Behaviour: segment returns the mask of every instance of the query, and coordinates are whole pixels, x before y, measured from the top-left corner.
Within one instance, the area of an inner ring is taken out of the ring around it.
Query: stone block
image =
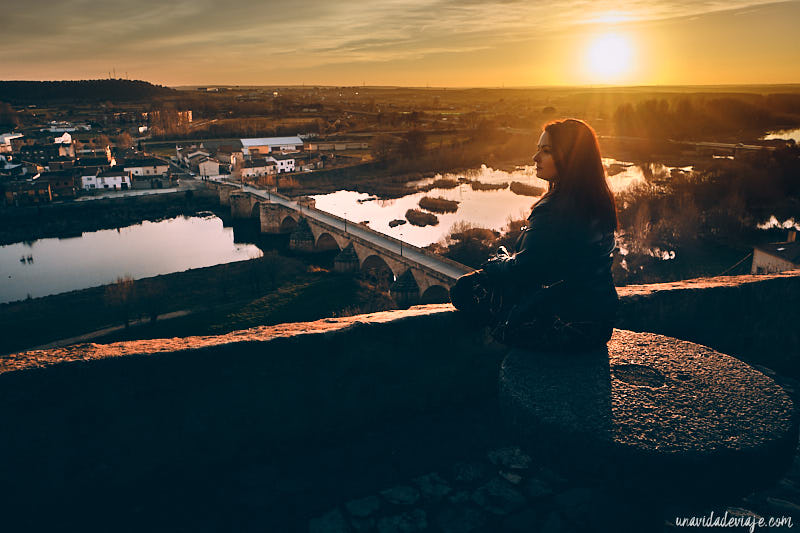
[[[771,481],[788,465],[798,435],[791,399],[772,379],[734,358],[693,343],[655,334],[616,330],[606,349],[591,353],[560,354],[511,351],[502,364],[500,379],[500,399],[509,421],[519,432],[529,449],[580,471],[591,471],[637,486],[647,486],[664,497],[689,498],[696,493],[739,494],[761,483]]]

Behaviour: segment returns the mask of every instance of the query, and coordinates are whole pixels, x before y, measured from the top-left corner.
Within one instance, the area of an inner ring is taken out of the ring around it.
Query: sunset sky
[[[289,85],[524,86],[604,84],[719,84],[800,82],[800,62],[797,55],[797,26],[800,21],[800,0],[769,2],[754,0],[637,0],[625,2],[548,0],[302,0],[293,2],[229,0],[140,0],[136,1],[28,0],[4,6],[0,20],[0,79],[79,79],[107,77],[113,68],[118,76],[175,86],[217,84]]]

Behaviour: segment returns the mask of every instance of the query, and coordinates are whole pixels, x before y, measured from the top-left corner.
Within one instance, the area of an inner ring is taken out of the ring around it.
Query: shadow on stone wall
[[[0,473],[0,491],[25,501],[67,491],[79,493],[133,486],[156,471],[194,471],[255,450],[280,454],[327,435],[352,436],[366,426],[496,394],[499,364],[507,349],[491,342],[485,330],[467,325],[450,305],[429,305],[400,311],[250,329],[221,336],[135,341],[106,345],[85,344],[56,350],[22,353],[0,358]],[[798,332],[795,309],[800,293],[800,271],[773,275],[719,278],[620,288],[622,300],[620,327],[669,335],[709,345],[715,349],[797,374]]]

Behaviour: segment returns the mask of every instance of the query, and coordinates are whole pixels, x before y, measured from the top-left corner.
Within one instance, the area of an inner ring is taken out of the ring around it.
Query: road
[[[459,267],[426,254],[409,245],[401,244],[387,236],[361,225],[348,222],[326,212],[301,206],[295,202],[280,196],[272,194],[264,190],[245,185],[243,190],[265,199],[273,203],[279,204],[299,212],[308,218],[316,220],[337,228],[345,232],[368,241],[384,249],[397,253],[433,270],[451,278],[456,279],[464,274],[472,271],[470,267],[463,266]]]

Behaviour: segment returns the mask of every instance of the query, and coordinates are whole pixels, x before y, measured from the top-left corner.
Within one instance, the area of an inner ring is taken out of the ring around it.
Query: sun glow
[[[606,82],[620,79],[631,70],[633,59],[633,50],[630,40],[623,35],[612,33],[599,36],[590,42],[587,52],[586,61],[587,70],[593,80]]]

